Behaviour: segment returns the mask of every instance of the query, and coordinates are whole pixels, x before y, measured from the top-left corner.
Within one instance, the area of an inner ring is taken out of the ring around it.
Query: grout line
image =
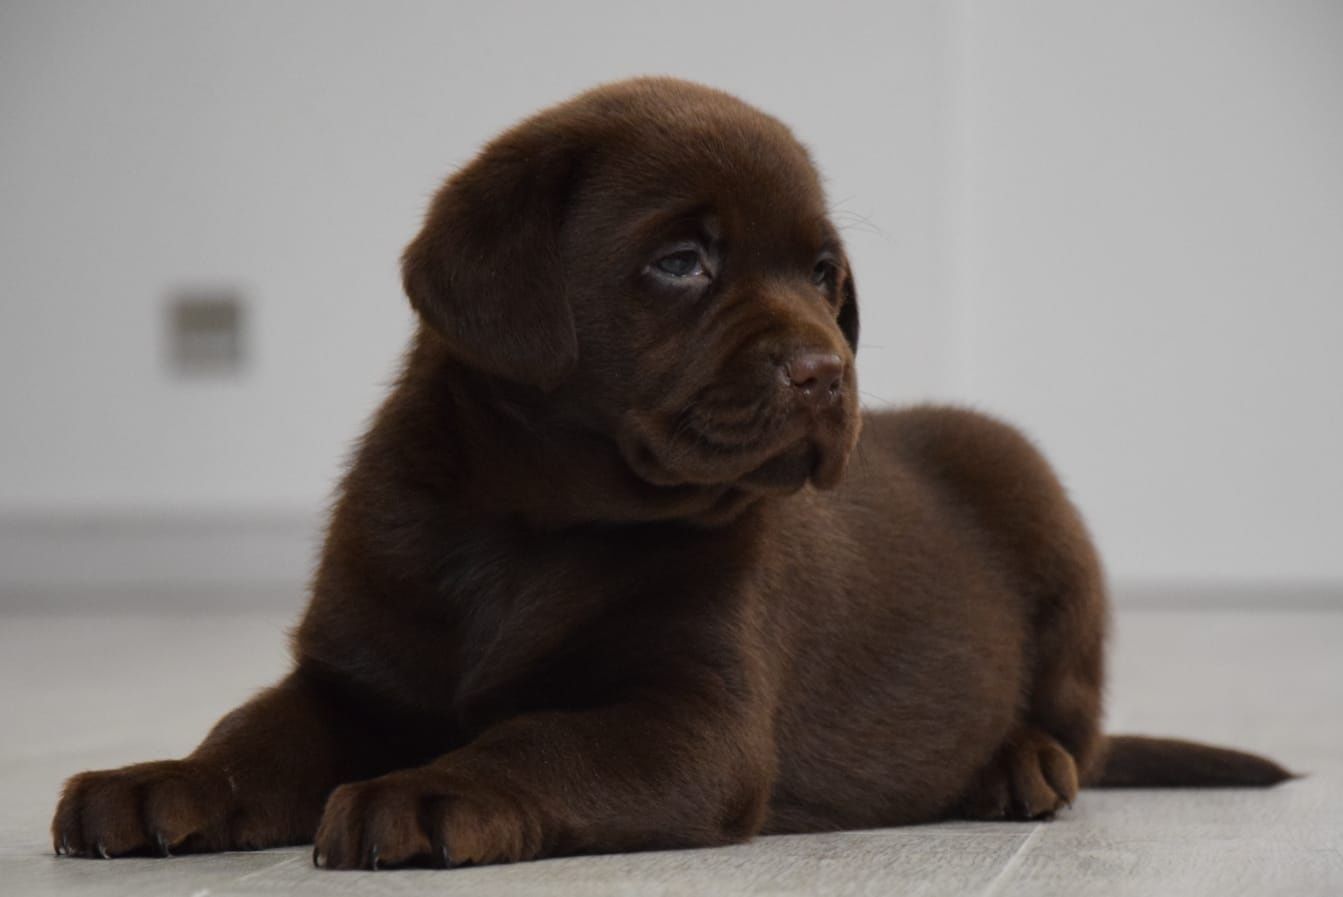
[[[310,859],[310,853],[305,850],[294,856],[287,856],[276,862],[247,873],[235,879],[232,883],[236,884],[258,875],[265,873],[271,872],[285,865],[294,863],[299,860],[306,860]]]
[[[1003,866],[999,872],[990,882],[982,893],[980,897],[993,897],[1000,892],[1007,883],[1008,878],[1022,863],[1026,854],[1045,827],[1045,823],[1037,823],[1033,829]]]

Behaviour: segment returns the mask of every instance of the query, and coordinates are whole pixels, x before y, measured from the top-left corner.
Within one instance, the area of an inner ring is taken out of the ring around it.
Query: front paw
[[[412,769],[337,788],[328,799],[315,840],[313,860],[317,866],[335,869],[371,869],[412,864],[452,867],[460,865],[518,861],[537,858],[543,849],[539,823],[516,801],[500,793],[454,781],[439,770]]]
[[[221,850],[227,846],[227,811],[232,793],[227,777],[190,761],[160,761],[76,775],[67,781],[53,819],[52,832],[56,854],[109,858],[126,855],[170,855],[174,851],[187,852]]]

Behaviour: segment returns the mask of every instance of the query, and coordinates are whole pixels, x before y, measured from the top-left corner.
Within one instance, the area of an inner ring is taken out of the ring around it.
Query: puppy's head
[[[853,361],[859,331],[853,277],[807,152],[780,122],[721,92],[671,79],[641,79],[600,88],[533,117],[495,140],[443,187],[403,261],[405,287],[413,305],[455,359],[499,379],[535,388],[550,417],[608,435],[634,473],[651,484],[789,492],[810,481],[824,488],[839,482],[859,427]]]

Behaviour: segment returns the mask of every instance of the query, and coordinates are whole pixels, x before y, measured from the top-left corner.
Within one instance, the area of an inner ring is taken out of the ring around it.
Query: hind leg
[[[1101,762],[1102,739],[1100,730],[1107,602],[1100,562],[1083,521],[1044,459],[1019,437],[995,433],[999,457],[1015,460],[980,476],[974,484],[981,517],[1013,564],[1013,580],[1026,615],[1028,672],[1018,724],[966,794],[962,810],[973,818],[1045,818],[1070,803]]]
[[[1072,755],[1053,738],[1036,727],[1024,727],[1008,738],[988,766],[983,770],[963,801],[962,814],[970,819],[1048,819],[1073,800],[1078,789],[1077,767]]]
[[[1071,556],[1076,564],[1070,587],[1048,593],[1036,609],[1033,646],[1033,672],[1022,719],[966,794],[962,804],[962,813],[972,819],[1047,819],[1074,799],[1080,783],[1087,781],[1099,759],[1105,601],[1099,570],[1088,543]]]
[[[1042,818],[1070,802],[1097,765],[1102,741],[1099,732],[1106,602],[1100,564],[1085,525],[1044,457],[1015,429],[984,415],[956,409],[924,407],[900,413],[902,437],[924,472],[965,510],[992,550],[994,567],[1002,569],[1023,621],[1025,672],[1016,724],[963,794],[959,810],[971,818]]]

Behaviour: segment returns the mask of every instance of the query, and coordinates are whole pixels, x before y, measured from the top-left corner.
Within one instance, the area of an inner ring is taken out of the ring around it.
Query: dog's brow
[[[828,219],[823,218],[818,221],[818,229],[820,237],[820,243],[819,250],[822,252],[832,252],[836,253],[840,250],[841,242],[838,233]]]
[[[670,232],[679,232],[684,236],[694,236],[709,244],[721,240],[723,232],[721,222],[713,210],[702,204],[691,206],[681,205],[653,210],[635,219],[631,224],[631,232],[659,239],[667,237]]]

